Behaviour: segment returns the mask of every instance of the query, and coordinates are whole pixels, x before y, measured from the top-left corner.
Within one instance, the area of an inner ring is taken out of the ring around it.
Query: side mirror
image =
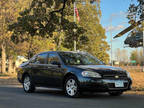
[[[35,64],[40,64],[40,62],[38,61],[36,61]]]

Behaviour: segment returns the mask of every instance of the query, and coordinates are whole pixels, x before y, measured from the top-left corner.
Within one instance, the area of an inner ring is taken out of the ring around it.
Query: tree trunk
[[[13,65],[13,72],[15,75],[16,71],[16,67],[17,66]]]
[[[12,57],[9,57],[8,60],[8,73],[11,74],[13,73],[13,62]]]
[[[0,60],[0,75],[2,73],[1,62],[1,57]]]
[[[6,56],[5,45],[3,44],[1,45],[2,51],[2,55],[1,66],[1,70],[2,74],[5,74],[6,72]]]

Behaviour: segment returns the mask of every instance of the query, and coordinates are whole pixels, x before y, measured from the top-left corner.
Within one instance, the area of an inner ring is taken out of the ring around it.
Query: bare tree
[[[115,52],[115,56],[117,61],[120,62],[121,57],[119,56],[121,56],[120,52],[121,54],[120,48],[117,48]]]
[[[127,50],[123,49],[122,51],[120,48],[117,48],[115,52],[115,57],[118,62],[126,63],[130,60],[129,59]]]

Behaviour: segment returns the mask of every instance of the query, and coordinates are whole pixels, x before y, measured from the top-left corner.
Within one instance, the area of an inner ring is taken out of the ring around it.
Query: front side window
[[[50,55],[49,53],[48,64],[54,64],[52,65],[60,64],[59,58],[58,58],[57,54],[51,53]]]
[[[99,65],[104,64],[102,62],[95,57],[87,53],[82,53],[68,52],[59,52],[59,54],[63,61],[66,65]]]

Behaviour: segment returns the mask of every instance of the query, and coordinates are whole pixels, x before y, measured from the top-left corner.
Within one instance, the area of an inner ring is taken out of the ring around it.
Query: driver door
[[[45,85],[46,77],[45,75],[46,71],[47,67],[46,69],[47,62],[47,58],[48,54],[46,53],[42,53],[38,55],[35,57],[35,58],[34,62],[30,63],[31,67],[32,75],[36,84],[41,85]]]
[[[58,53],[49,53],[48,56],[48,72],[51,73],[52,79],[51,78],[51,83],[53,87],[60,87],[62,83],[63,72],[62,69],[60,60],[57,54]]]

